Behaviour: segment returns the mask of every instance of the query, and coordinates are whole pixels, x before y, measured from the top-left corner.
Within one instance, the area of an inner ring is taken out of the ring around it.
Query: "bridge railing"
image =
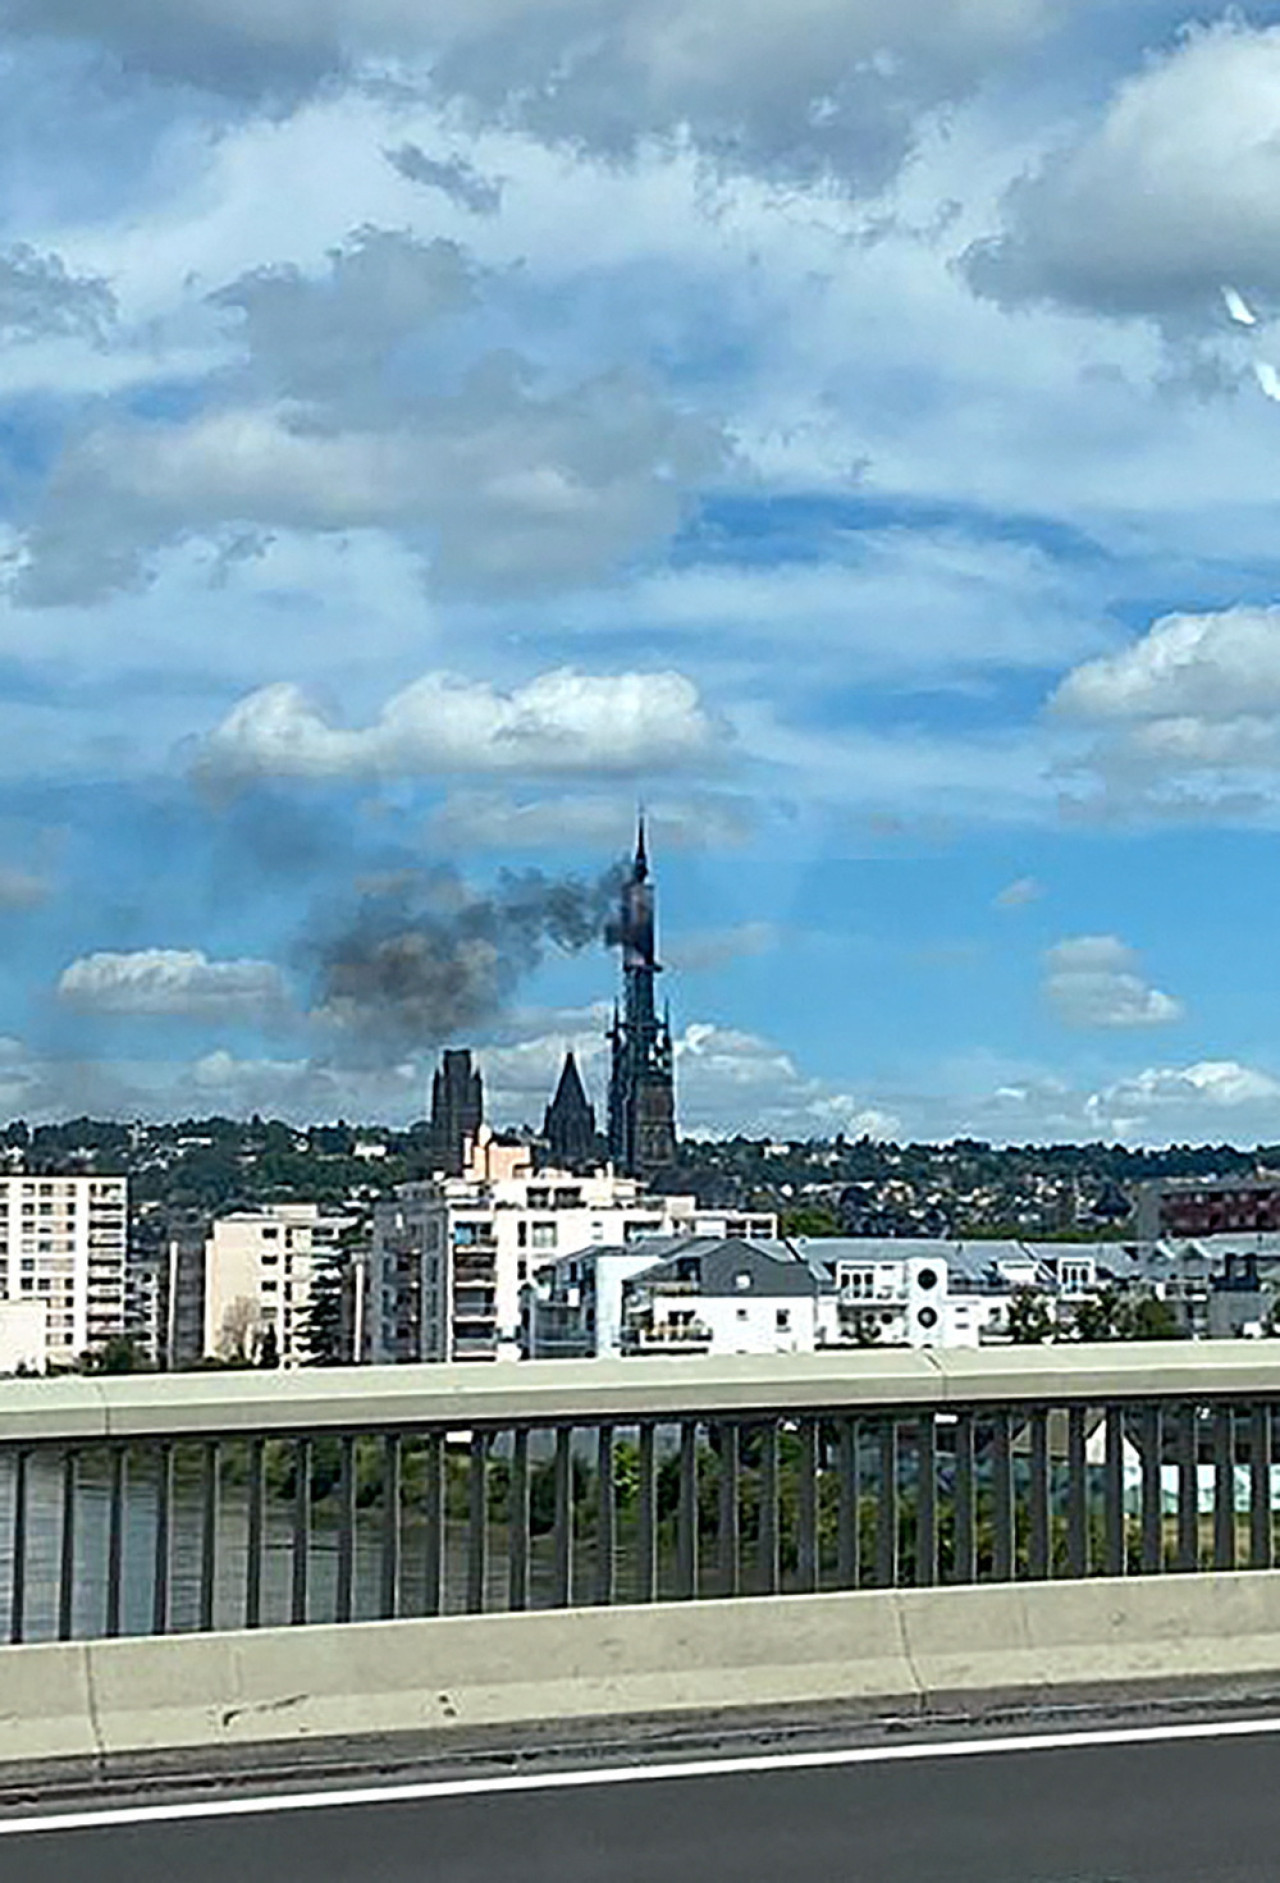
[[[0,1382],[0,1636],[10,1643],[725,1596],[1270,1567],[1275,1557],[1280,1351],[1267,1343],[1163,1344],[941,1352],[867,1351],[735,1360],[688,1358]]]

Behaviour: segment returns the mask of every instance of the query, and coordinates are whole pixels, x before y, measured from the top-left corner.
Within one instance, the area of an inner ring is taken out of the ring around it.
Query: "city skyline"
[[[538,1122],[569,1050],[602,1119],[616,962],[599,940],[643,800],[658,862],[682,1133],[1155,1143],[1280,1141],[1280,1039],[1271,884],[1280,818],[1279,207],[1280,4],[1192,14],[1185,4],[962,0],[950,9],[812,0],[804,33],[783,1],[636,5],[475,5],[425,21],[398,1],[248,10],[144,0],[117,14],[52,0],[6,19],[0,115],[0,1114],[417,1119],[443,1047],[476,1050],[494,1123]]]

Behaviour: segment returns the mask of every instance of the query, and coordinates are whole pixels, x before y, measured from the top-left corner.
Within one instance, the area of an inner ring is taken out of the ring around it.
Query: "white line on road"
[[[1280,1734],[1280,1717],[1042,1733],[833,1749],[442,1780],[302,1792],[284,1792],[0,1819],[0,1837],[107,1829],[296,1812],[396,1805],[499,1794],[583,1789],[647,1782],[716,1778],[815,1769],[881,1765],[915,1761],[1113,1747]]]

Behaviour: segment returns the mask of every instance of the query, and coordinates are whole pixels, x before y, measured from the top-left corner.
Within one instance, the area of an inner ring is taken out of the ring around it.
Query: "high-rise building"
[[[329,1212],[314,1202],[294,1202],[229,1213],[211,1224],[204,1248],[204,1354],[232,1361],[258,1361],[272,1346],[280,1366],[306,1365],[311,1356],[309,1335],[313,1285],[319,1268],[337,1248],[351,1218],[340,1212]]]
[[[467,1164],[467,1141],[476,1141],[483,1118],[483,1087],[480,1071],[473,1066],[471,1051],[465,1049],[444,1051],[442,1061],[433,1078],[430,1126],[430,1158],[432,1171],[448,1175],[461,1175]]]
[[[618,1172],[649,1182],[676,1162],[673,1054],[669,1015],[658,1016],[655,980],[661,969],[657,959],[655,894],[648,863],[644,823],[641,819],[634,862],[622,889],[619,916],[610,936],[621,947],[624,989],[621,1010],[616,1009],[609,1037],[611,1051],[608,1132],[610,1158]]]
[[[375,1204],[369,1253],[366,1357],[374,1362],[492,1360],[519,1357],[523,1340],[524,1289],[544,1266],[565,1254],[600,1244],[628,1245],[643,1238],[699,1233],[724,1235],[732,1225],[722,1212],[704,1212],[692,1195],[651,1194],[638,1180],[602,1170],[577,1174],[533,1167],[527,1147],[501,1144],[482,1132],[467,1175],[406,1184]],[[772,1216],[749,1219],[761,1233],[776,1231]]]
[[[586,1170],[597,1162],[595,1112],[586,1095],[574,1054],[571,1049],[567,1054],[555,1094],[545,1113],[543,1132],[550,1162],[558,1169],[569,1171]]]
[[[13,1175],[0,1176],[0,1292],[11,1301],[42,1300],[46,1306],[48,1361],[55,1367],[72,1365],[87,1351],[97,1349],[126,1332],[127,1181],[124,1177]]]

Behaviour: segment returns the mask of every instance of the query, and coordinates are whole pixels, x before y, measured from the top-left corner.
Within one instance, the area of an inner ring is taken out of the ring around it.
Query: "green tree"
[[[838,1236],[843,1233],[843,1226],[837,1214],[827,1206],[819,1204],[803,1204],[782,1212],[779,1225],[781,1235],[785,1237],[827,1237]]]
[[[1043,1293],[1033,1287],[1025,1286],[1014,1289],[1009,1303],[1007,1326],[1010,1338],[1014,1344],[1025,1345],[1043,1344],[1052,1337],[1055,1325],[1053,1312]]]
[[[84,1371],[95,1374],[127,1374],[149,1370],[147,1362],[134,1340],[130,1336],[120,1335],[107,1340],[102,1346],[89,1351],[84,1357],[83,1364]]]

